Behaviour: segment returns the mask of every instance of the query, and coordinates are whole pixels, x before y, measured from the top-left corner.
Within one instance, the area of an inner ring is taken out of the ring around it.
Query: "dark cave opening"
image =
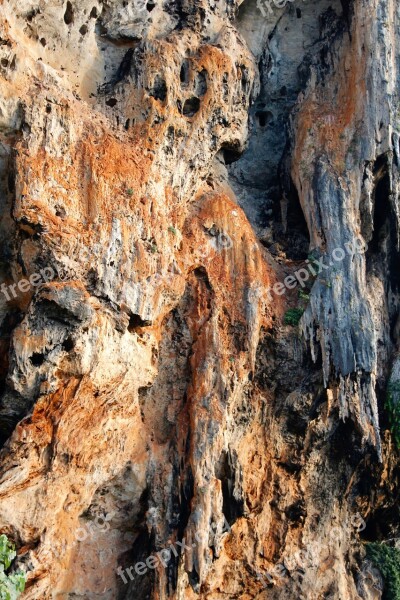
[[[308,227],[300,201],[297,190],[291,179],[289,185],[282,195],[280,203],[275,202],[273,209],[275,238],[285,255],[286,259],[297,261],[303,261],[307,259],[310,245],[310,237]]]
[[[151,326],[151,321],[142,319],[140,315],[131,313],[129,321],[128,330],[130,333],[134,333],[139,328],[147,327]]]

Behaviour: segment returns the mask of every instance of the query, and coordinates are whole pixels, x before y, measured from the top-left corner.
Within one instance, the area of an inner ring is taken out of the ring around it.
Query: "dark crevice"
[[[130,48],[126,53],[123,58],[119,66],[114,80],[114,84],[119,82],[126,78],[129,74],[132,65],[134,53],[134,49]]]
[[[223,451],[216,469],[216,477],[221,481],[223,498],[223,513],[229,525],[231,525],[244,514],[244,502],[241,491],[241,469],[237,457],[236,452]]]
[[[183,85],[187,85],[189,81],[189,73],[190,63],[186,58],[181,65],[180,76],[180,81]]]
[[[19,421],[27,414],[33,405],[33,400],[31,399],[24,398],[17,392],[6,387],[2,396],[0,404],[0,443],[2,447],[10,437]]]
[[[111,80],[102,85],[98,89],[98,95],[104,95],[113,93],[115,86],[126,78],[130,74],[133,62],[134,54],[134,48],[130,48],[125,54],[118,68],[116,73]]]
[[[391,209],[389,200],[390,188],[390,182],[389,175],[386,171],[378,182],[375,189],[374,200],[373,225],[373,236],[368,248],[368,255],[376,254],[382,251],[390,229],[390,223]]]
[[[200,582],[200,578],[198,573],[197,573],[196,569],[194,569],[190,572],[188,572],[188,575],[189,581],[193,589],[196,589]]]
[[[204,68],[203,70],[199,72],[196,74],[195,83],[196,94],[200,96],[204,96],[206,94],[207,90],[207,72]]]
[[[139,563],[145,563],[148,558],[155,552],[155,537],[153,531],[150,534],[145,524],[146,514],[149,508],[149,493],[147,487],[142,494],[140,500],[140,512],[136,519],[137,524],[135,528],[136,536],[132,549],[120,557],[119,565],[123,571],[123,577],[117,576],[117,600],[137,600],[138,598],[145,600],[151,600],[155,579],[155,570],[147,568],[145,574],[139,575],[135,570],[135,566]]]
[[[173,470],[173,479],[175,483],[172,493],[172,514],[177,515],[177,520],[170,523],[170,530],[177,530],[177,539],[180,543],[185,535],[191,512],[191,504],[194,492],[194,479],[190,465],[186,466],[184,458],[183,473],[178,462],[175,462]],[[172,595],[176,590],[178,579],[178,574],[179,558],[181,554],[181,548],[176,547],[178,557],[172,553],[166,569],[167,575],[167,592],[168,596]],[[187,442],[191,439],[188,433]],[[186,455],[189,450],[186,446]],[[179,484],[183,477],[183,482]],[[176,451],[173,455],[177,456]]]
[[[397,249],[397,236],[398,234],[396,226],[397,220],[395,210],[392,204],[392,194],[390,184],[390,178],[388,169],[387,156],[382,154],[375,162],[373,169],[373,173],[375,181],[375,187],[372,198],[373,200],[373,229],[372,238],[369,243],[366,255],[368,272],[380,273],[381,281],[386,281],[387,289],[387,293],[390,289],[394,294],[400,292],[400,273],[398,266],[400,258],[400,254]]]

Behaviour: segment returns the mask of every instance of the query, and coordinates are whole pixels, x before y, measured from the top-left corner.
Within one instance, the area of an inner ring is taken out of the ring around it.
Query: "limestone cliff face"
[[[398,538],[398,453],[389,425],[386,399],[388,383],[397,391],[400,378],[399,101],[400,6],[393,0],[314,0],[270,3],[256,0],[133,0],[0,0],[0,183],[1,293],[0,528],[18,547],[17,567],[27,572],[26,599],[298,599],[381,599],[385,581],[366,556],[363,542]],[[135,568],[158,554],[151,566]]]

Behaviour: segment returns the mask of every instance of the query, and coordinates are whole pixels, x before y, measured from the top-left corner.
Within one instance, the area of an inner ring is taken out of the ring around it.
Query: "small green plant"
[[[7,536],[3,534],[4,535],[0,535],[0,600],[17,600],[25,588],[26,579],[26,575],[20,571],[10,575],[5,572],[10,568],[12,562],[16,556],[15,546],[8,540]]]
[[[152,244],[150,248],[152,254],[156,254],[158,251],[158,249],[156,245],[154,244]]]
[[[310,263],[311,266],[316,273],[318,275],[321,271],[322,270],[318,262],[318,258],[315,253],[315,250],[309,253],[306,262]],[[313,276],[314,278],[314,273]]]
[[[368,543],[366,547],[368,557],[375,565],[382,574],[385,581],[383,596],[383,600],[400,600],[400,552],[399,550],[384,543]]]
[[[390,426],[397,448],[400,449],[400,381],[390,381],[388,385],[385,404],[385,408],[388,414],[389,422]]]
[[[310,295],[302,290],[300,288],[299,293],[299,299],[303,300],[307,302],[310,300]]]
[[[177,231],[175,227],[173,226],[169,226],[168,229],[169,232],[176,236],[177,235]]]
[[[128,196],[133,196],[134,194],[134,190],[132,188],[128,188],[126,192]]]
[[[304,310],[299,308],[293,308],[287,310],[284,316],[284,324],[286,325],[297,326],[304,312]]]
[[[320,279],[320,282],[326,286],[326,287],[331,288],[332,288],[332,284],[329,280],[325,279]]]

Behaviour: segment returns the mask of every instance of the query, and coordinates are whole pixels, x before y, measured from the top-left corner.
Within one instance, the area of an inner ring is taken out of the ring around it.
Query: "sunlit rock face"
[[[398,539],[398,451],[391,431],[387,398],[388,381],[392,406],[398,402],[399,304],[399,9],[391,0],[224,1],[51,1],[1,0],[0,5],[0,317],[1,321],[0,418],[0,530],[15,542],[18,552],[16,567],[27,573],[26,599],[148,600],[242,599],[366,600],[382,598],[385,582],[366,555],[364,542]]]

